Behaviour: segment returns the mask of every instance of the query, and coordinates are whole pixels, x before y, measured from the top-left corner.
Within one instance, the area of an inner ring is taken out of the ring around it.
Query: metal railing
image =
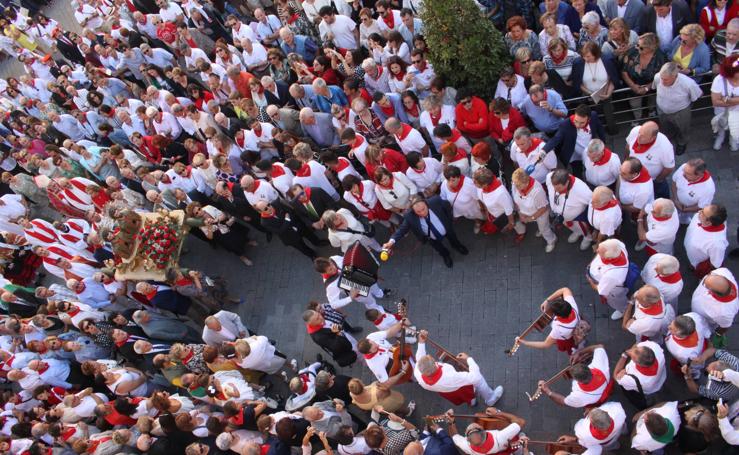
[[[628,103],[631,100],[642,99],[656,96],[656,90],[650,90],[647,94],[641,95],[635,95],[630,87],[626,87],[614,90],[611,96],[606,102],[611,102],[614,106],[619,103],[626,103],[629,108],[620,110],[614,110],[613,114],[614,118],[621,117],[620,121],[617,121],[613,124],[618,125],[630,124],[635,121],[643,122],[643,121],[656,119],[657,115],[645,115],[638,119],[633,116],[633,113],[638,110],[645,111],[653,106],[643,106],[634,110]],[[704,94],[691,104],[691,112],[696,112],[714,108],[709,98],[711,98],[710,89],[715,74],[709,71],[696,76],[702,79],[710,76],[711,78],[699,83],[699,84]],[[581,96],[562,100],[570,113],[573,113],[576,106],[583,103],[588,104],[592,104],[592,100],[590,96]],[[604,120],[604,114],[599,111],[599,117]],[[622,94],[626,94],[626,97],[617,97]],[[704,100],[708,100],[707,106]],[[593,105],[597,106],[603,102]]]

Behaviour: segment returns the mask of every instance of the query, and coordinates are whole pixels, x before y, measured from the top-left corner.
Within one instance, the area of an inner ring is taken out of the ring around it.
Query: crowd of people
[[[24,0],[3,10],[0,50],[23,64],[24,75],[0,80],[0,266],[2,270],[0,297],[0,454],[258,454],[427,455],[531,453],[525,419],[494,407],[505,389],[489,385],[480,370],[485,358],[446,352],[390,301],[397,291],[344,282],[344,253],[358,245],[386,260],[409,233],[438,252],[447,268],[469,253],[456,231],[469,224],[474,233],[521,245],[531,224],[546,253],[575,248],[595,254],[585,273],[593,291],[636,343],[622,353],[596,342],[570,288],[557,289],[541,303],[541,326],[552,325],[544,340],[516,337],[515,349],[555,347],[569,358],[570,393],[557,393],[556,379],[539,381],[536,395],[585,412],[570,435],[559,435],[549,452],[598,454],[625,445],[644,453],[660,453],[667,445],[688,454],[739,441],[739,359],[726,350],[727,336],[739,307],[736,279],[727,265],[739,252],[730,250],[726,208],[715,201],[716,184],[706,161],[696,154],[678,166],[675,157],[686,153],[691,127],[691,107],[704,94],[699,83],[711,80],[713,149],[739,151],[739,7],[726,0],[613,0],[475,1],[482,15],[502,29],[511,64],[502,69],[492,101],[444,82],[427,59],[422,0],[181,0],[71,0],[79,34],[40,13],[45,3]],[[162,281],[121,279],[119,246],[136,213],[182,211],[187,236],[237,256],[244,267],[261,267],[250,252],[278,239],[324,281],[326,297],[308,304],[298,324],[325,354],[304,365],[282,353],[269,334],[256,334],[235,312],[243,302],[230,294],[227,281],[204,270],[171,267]],[[402,395],[402,384],[438,394],[455,406],[485,404],[485,411],[472,423],[450,409],[424,419],[412,415],[417,405]],[[606,147],[626,114],[633,123],[620,152]],[[347,306],[364,305],[367,331],[347,318]],[[350,377],[336,368],[366,363],[372,378]],[[664,388],[669,374],[684,382],[687,393]],[[683,273],[694,273],[700,280],[695,289],[684,289]],[[677,309],[681,294],[691,301],[688,313]],[[618,97],[631,113],[614,110]]]

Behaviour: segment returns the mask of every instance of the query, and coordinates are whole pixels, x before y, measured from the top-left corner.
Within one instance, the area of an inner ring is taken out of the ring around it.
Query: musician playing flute
[[[564,287],[557,290],[548,297],[541,306],[542,312],[551,312],[554,316],[551,323],[551,331],[544,341],[529,341],[517,336],[516,341],[522,345],[539,349],[547,349],[556,344],[558,351],[572,355],[577,348],[573,333],[580,321],[579,309],[572,292],[569,288]]]
[[[426,352],[426,342],[429,333],[425,330],[421,330],[418,335],[418,343],[416,355],[416,365],[414,369],[414,376],[419,385],[426,390],[439,393],[442,397],[457,405],[466,403],[473,407],[477,404],[476,396],[480,396],[488,407],[494,405],[502,395],[504,387],[498,386],[493,390],[487,383],[474,359],[465,353],[460,353],[455,357],[461,362],[466,362],[469,371],[458,371],[450,364],[437,361]]]
[[[409,360],[403,360],[401,368],[397,374],[391,377],[387,374],[393,363],[393,346],[388,340],[399,336],[404,325],[408,323],[407,319],[402,319],[388,329],[374,332],[367,335],[367,337],[359,341],[357,346],[358,350],[363,356],[369,368],[381,384],[387,387],[391,387],[397,383],[399,379],[408,372],[408,369],[413,367]]]
[[[577,353],[576,357],[573,357],[573,365],[569,371],[573,379],[570,394],[565,396],[551,390],[544,380],[539,381],[539,386],[544,394],[557,404],[578,408],[594,405],[604,402],[612,390],[613,384],[610,374],[608,357],[602,344],[587,347]],[[577,361],[592,353],[592,359],[589,364]]]
[[[463,436],[458,433],[454,417],[454,411],[451,409],[447,411],[446,418],[449,423],[448,430],[456,446],[463,452],[468,455],[507,454],[512,453],[511,443],[517,440],[522,441],[525,437],[520,435],[525,424],[525,420],[515,415],[503,412],[493,407],[488,407],[484,413],[491,417],[496,416],[508,419],[512,423],[500,430],[485,430],[479,423],[472,423],[468,425]]]

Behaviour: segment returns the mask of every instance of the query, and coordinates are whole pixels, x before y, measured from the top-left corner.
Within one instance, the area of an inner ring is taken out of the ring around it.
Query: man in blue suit
[[[426,199],[420,193],[410,197],[411,210],[405,214],[403,222],[383,248],[390,249],[411,230],[423,243],[428,242],[442,257],[446,266],[452,268],[453,262],[449,251],[442,242],[446,238],[451,246],[462,255],[466,255],[470,252],[458,239],[454,230],[452,213],[450,204],[437,196]]]
[[[554,150],[559,160],[566,166],[570,165],[575,176],[584,180],[583,174],[584,168],[582,161],[587,152],[587,146],[591,139],[597,138],[605,141],[605,131],[599,119],[598,114],[587,105],[581,104],[575,110],[574,115],[560,122],[555,134],[543,147],[546,152]]]
[[[457,455],[459,454],[452,439],[446,431],[438,425],[429,419],[427,419],[425,430],[419,436],[419,441],[415,441],[406,446],[404,451],[404,455]]]

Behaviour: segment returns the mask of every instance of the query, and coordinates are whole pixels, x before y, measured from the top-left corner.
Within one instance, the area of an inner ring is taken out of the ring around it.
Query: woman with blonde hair
[[[411,401],[406,408],[404,405],[405,401],[404,396],[399,392],[383,385],[376,381],[366,386],[360,379],[354,378],[349,381],[348,386],[349,392],[352,399],[352,403],[362,410],[371,411],[378,405],[382,407],[384,411],[402,416],[410,414],[415,408],[415,402]]]
[[[546,242],[545,252],[550,253],[554,249],[557,239],[556,235],[551,228],[549,220],[549,207],[546,193],[542,185],[529,175],[522,168],[518,168],[512,175],[512,182],[511,189],[514,205],[518,213],[518,219],[514,226],[517,236],[516,238],[518,242],[523,241],[526,231],[526,223],[536,222],[539,232]]]
[[[632,48],[638,43],[639,36],[635,31],[631,30],[626,22],[623,18],[615,18],[610,21],[608,31],[608,39],[601,45],[601,50],[604,55],[610,55],[619,60]]]
[[[169,355],[174,360],[182,364],[191,372],[197,374],[209,373],[210,371],[206,363],[203,358],[203,350],[205,346],[204,344],[190,344],[176,343],[171,346]]]
[[[693,78],[697,81],[702,78],[696,77],[711,70],[710,51],[708,46],[705,42],[705,33],[702,27],[697,24],[687,24],[680,29],[680,34],[673,39],[670,50],[668,54],[670,60],[678,64],[680,72]]]
[[[258,371],[270,374],[275,374],[283,367],[286,361],[286,356],[275,349],[267,337],[259,335],[254,335],[247,338],[236,340],[233,345],[236,355],[234,362],[240,367],[249,370]],[[291,364],[298,365],[294,360]]]

